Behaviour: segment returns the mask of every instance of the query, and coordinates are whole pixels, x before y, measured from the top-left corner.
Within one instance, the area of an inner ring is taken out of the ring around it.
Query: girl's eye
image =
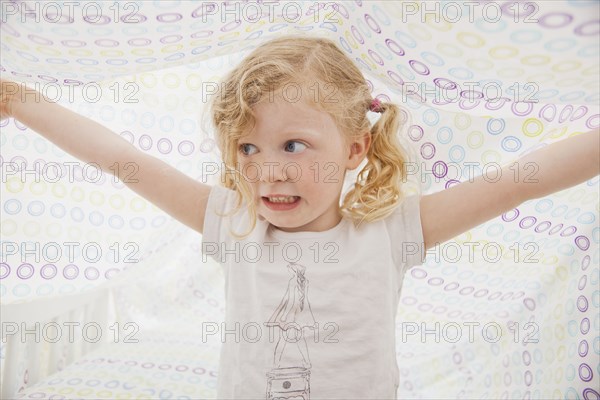
[[[294,152],[294,150],[298,150],[298,145],[303,146],[303,149],[301,146],[300,151],[307,147],[306,145],[298,141],[291,141],[287,143],[285,147],[286,150],[291,150],[289,151]]]
[[[285,148],[286,151],[295,152],[299,152],[305,149],[307,146],[301,142],[297,141],[290,141],[286,143]],[[247,155],[253,154],[252,149],[256,147],[251,144],[247,143],[243,143],[239,145],[239,150],[242,154]]]
[[[249,148],[250,146],[255,147],[251,144],[246,143],[239,145],[239,150],[245,155],[249,155]]]

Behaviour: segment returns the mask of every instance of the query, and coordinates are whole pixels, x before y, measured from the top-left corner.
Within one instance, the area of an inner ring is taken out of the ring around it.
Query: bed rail
[[[5,348],[5,355],[0,375],[1,399],[13,399],[22,390],[33,385],[53,373],[62,369],[80,357],[102,346],[109,341],[109,315],[112,321],[116,316],[113,292],[114,285],[108,283],[82,293],[35,299],[25,302],[0,305],[1,334],[2,344]]]

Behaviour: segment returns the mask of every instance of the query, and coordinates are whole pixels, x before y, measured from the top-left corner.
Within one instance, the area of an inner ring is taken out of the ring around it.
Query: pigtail
[[[372,221],[383,218],[391,213],[403,196],[401,185],[406,179],[406,171],[405,164],[407,156],[397,137],[400,124],[400,107],[393,103],[380,103],[378,110],[381,114],[379,119],[370,130],[371,138],[371,144],[367,153],[367,163],[359,173],[353,188],[347,193],[341,206],[342,212],[352,218],[359,227],[363,220]]]

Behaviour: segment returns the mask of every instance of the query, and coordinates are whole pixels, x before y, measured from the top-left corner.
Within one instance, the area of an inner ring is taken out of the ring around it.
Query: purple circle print
[[[424,64],[423,63],[416,60],[411,60],[410,59],[409,64],[411,67],[417,74],[422,75],[429,75],[430,71],[428,67]]]
[[[3,279],[7,277],[10,273],[10,266],[6,263],[0,263],[0,279]]]
[[[582,363],[579,367],[579,375],[582,380],[586,382],[588,382],[592,380],[593,374],[592,370],[588,364],[584,363]]]
[[[538,24],[546,28],[554,29],[561,28],[569,24],[573,21],[573,16],[570,14],[559,12],[553,12],[542,16],[538,21]]]

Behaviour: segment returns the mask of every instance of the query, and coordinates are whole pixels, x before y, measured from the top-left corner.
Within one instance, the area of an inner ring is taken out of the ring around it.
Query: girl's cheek
[[[306,174],[304,170],[299,167],[295,166],[291,166],[293,167],[286,168],[286,175],[289,182],[293,183],[297,183],[304,182],[306,179]]]

